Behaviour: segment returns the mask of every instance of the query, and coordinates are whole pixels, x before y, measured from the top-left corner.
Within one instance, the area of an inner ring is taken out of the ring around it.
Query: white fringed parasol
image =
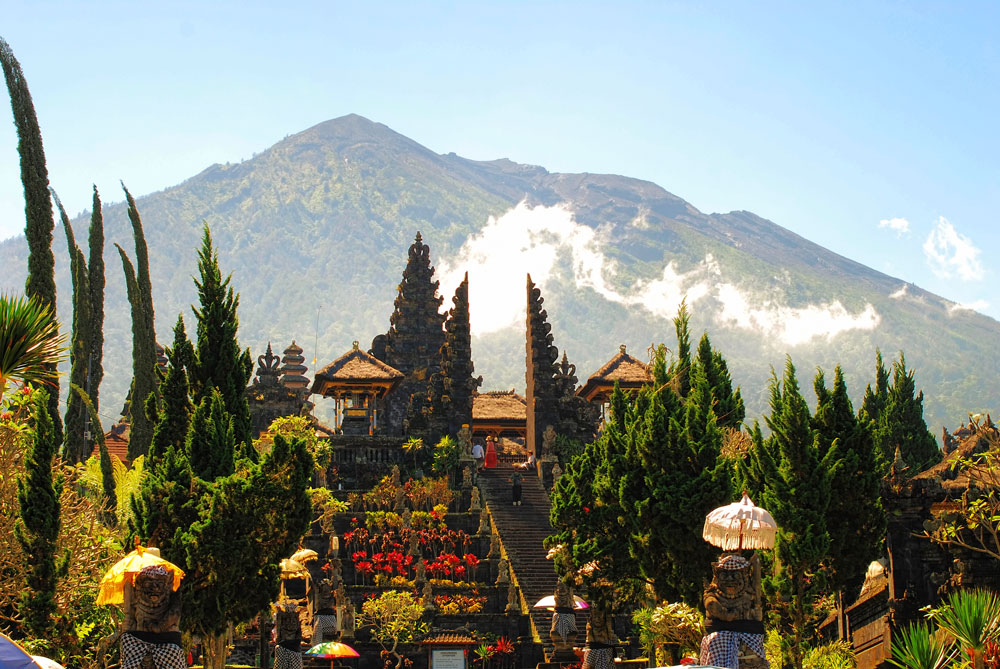
[[[706,516],[702,537],[709,543],[726,551],[749,549],[773,549],[777,526],[769,512],[753,504],[745,492],[740,502],[715,509]]]

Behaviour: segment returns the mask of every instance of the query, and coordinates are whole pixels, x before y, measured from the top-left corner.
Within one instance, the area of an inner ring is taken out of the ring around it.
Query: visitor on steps
[[[512,505],[517,506],[521,506],[522,492],[522,481],[523,477],[521,473],[515,470],[509,480],[512,484]]]
[[[472,451],[472,455],[475,465],[475,469],[477,473],[482,470],[483,466],[485,453],[482,444],[478,442],[473,444]]]
[[[527,461],[520,463],[514,465],[514,468],[523,471],[531,471],[535,469],[536,460],[534,453],[529,453]]]
[[[488,436],[486,440],[486,450],[485,455],[484,468],[497,468],[497,451],[495,446],[495,442],[492,436]]]

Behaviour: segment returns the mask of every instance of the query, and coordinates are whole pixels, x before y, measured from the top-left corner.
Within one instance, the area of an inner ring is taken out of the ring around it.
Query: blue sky
[[[72,214],[88,207],[93,182],[108,201],[120,200],[119,178],[138,196],[173,185],[211,165],[248,158],[286,136],[331,118],[354,112],[385,124],[438,152],[482,159],[505,157],[556,171],[617,173],[653,181],[708,213],[747,209],[860,262],[1000,319],[1000,297],[996,297],[998,229],[993,220],[1000,209],[1000,137],[995,129],[1000,110],[1000,3],[560,2],[256,2],[86,3],[13,0],[5,4],[2,32],[22,64],[38,111],[52,183]],[[0,123],[0,239],[23,230],[23,207],[13,123]]]

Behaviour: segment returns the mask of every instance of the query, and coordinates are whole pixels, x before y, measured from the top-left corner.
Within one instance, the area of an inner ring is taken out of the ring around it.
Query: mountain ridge
[[[158,336],[165,342],[177,314],[194,301],[195,251],[203,220],[211,226],[224,271],[233,271],[233,285],[242,294],[240,339],[258,353],[270,340],[279,350],[296,338],[303,347],[313,339],[319,366],[343,352],[355,338],[365,342],[387,329],[395,291],[414,232],[421,231],[439,269],[468,258],[491,224],[562,206],[572,213],[564,234],[508,224],[508,234],[526,234],[525,243],[554,245],[551,277],[542,281],[557,347],[569,351],[583,378],[610,358],[620,343],[643,347],[651,341],[673,341],[668,301],[668,268],[673,267],[683,288],[707,286],[708,293],[692,303],[694,333],[707,329],[751,401],[751,416],[766,409],[765,386],[770,366],[781,366],[785,351],[791,351],[803,373],[820,364],[828,371],[844,357],[851,395],[858,398],[873,375],[875,348],[890,356],[902,349],[917,372],[918,386],[927,389],[930,419],[953,422],[1000,394],[995,354],[1000,348],[997,322],[980,314],[956,310],[953,303],[828,250],[791,231],[747,211],[706,214],[653,182],[612,174],[563,174],[505,159],[478,161],[433,151],[379,123],[350,115],[323,122],[283,139],[243,162],[211,165],[183,182],[137,198],[150,247]],[[111,256],[105,256],[108,265],[106,418],[120,406],[129,373],[129,323],[122,276]],[[523,355],[523,335],[511,329],[478,335],[473,354],[489,388],[523,387],[523,364],[508,362]],[[864,321],[867,305],[879,320],[876,330],[849,329],[792,346],[781,342],[782,322],[828,314],[831,323]],[[22,237],[0,242],[0,262],[20,273],[5,272],[0,289],[21,290],[27,254]],[[104,207],[108,242],[132,247],[123,203]],[[68,313],[70,291],[60,231],[55,240],[61,315]],[[594,272],[580,279],[580,247],[597,258]],[[732,290],[748,303],[744,320],[732,320]],[[83,214],[72,221],[78,235],[89,219]],[[450,288],[442,286],[445,309],[450,303]]]

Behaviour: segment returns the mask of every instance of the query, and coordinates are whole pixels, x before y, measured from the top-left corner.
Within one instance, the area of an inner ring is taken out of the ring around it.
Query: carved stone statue
[[[613,666],[614,658],[614,648],[617,640],[613,631],[611,617],[606,610],[601,607],[596,606],[590,609],[590,619],[586,627],[586,646],[582,666],[594,669],[602,669]]]
[[[510,584],[507,589],[507,601],[505,609],[505,613],[520,613],[520,603],[517,594],[517,588],[512,584]]]
[[[495,584],[499,586],[502,585],[509,584],[510,582],[509,566],[506,559],[501,558],[498,563],[498,573]]]
[[[555,487],[563,473],[563,471],[557,460],[553,466],[551,471],[553,479],[553,488]]]
[[[338,558],[329,559],[330,570],[329,579],[331,583],[331,587],[335,589],[340,587],[343,581],[342,574],[342,561]]]
[[[548,424],[542,434],[542,460],[548,460],[555,457],[555,448],[556,432],[554,426]]]
[[[352,602],[349,599],[342,612],[342,616],[340,624],[341,639],[345,641],[350,641],[354,639],[355,629],[356,629],[355,608]]]
[[[470,467],[466,466],[462,468],[462,488],[472,488],[473,482],[472,471]]]
[[[501,554],[500,542],[498,534],[492,534],[490,541],[490,547],[486,558],[499,558]]]
[[[393,508],[393,512],[401,514],[405,508],[405,489],[401,487],[396,489]]]
[[[412,523],[412,512],[408,507],[403,510],[402,515],[403,527],[410,527]]]
[[[434,600],[431,584],[427,581],[423,587],[422,591],[423,607],[425,611],[436,611],[437,609]]]
[[[335,591],[335,597],[336,605],[338,609],[344,606],[348,600],[345,589],[343,579],[338,584]]]
[[[572,649],[578,634],[574,609],[574,599],[572,589],[561,581],[557,584],[554,594],[555,605],[550,632],[550,637],[554,645],[553,661],[558,661],[564,657],[575,656]]]
[[[279,604],[275,612],[275,626],[276,644],[274,649],[275,667],[291,667],[295,669],[302,669],[301,636],[301,627],[297,605],[293,603]]]
[[[480,515],[480,520],[478,529],[477,533],[481,535],[487,535],[491,533],[491,527],[489,515],[486,510],[481,510]]]
[[[410,537],[408,544],[407,556],[408,555],[415,557],[420,556],[419,540],[419,536],[414,532]]]
[[[480,496],[480,492],[478,487],[473,486],[471,491],[470,498],[470,503],[469,512],[480,512],[482,509]]]
[[[398,465],[393,465],[391,472],[391,481],[394,487],[400,487],[400,470]]]
[[[764,644],[764,630],[759,558],[755,553],[750,560],[734,553],[724,555],[713,566],[713,580],[705,586],[704,602],[706,613],[706,636],[702,639],[700,663],[705,664],[718,664],[722,659],[721,653],[741,657],[740,666],[744,668],[766,667]]]
[[[415,568],[415,577],[414,582],[415,586],[420,587],[426,582],[425,562],[423,557],[420,557],[417,562]]]
[[[460,447],[460,451],[463,458],[472,458],[472,434],[469,425],[463,424],[461,428],[457,431],[456,438]]]
[[[126,581],[124,589],[125,630],[121,638],[121,666],[125,669],[137,669],[148,655],[157,662],[170,662],[172,666],[185,666],[185,660],[179,628],[181,606],[179,593],[173,591],[173,573],[165,567],[158,565],[145,568],[136,575],[133,583]]]

